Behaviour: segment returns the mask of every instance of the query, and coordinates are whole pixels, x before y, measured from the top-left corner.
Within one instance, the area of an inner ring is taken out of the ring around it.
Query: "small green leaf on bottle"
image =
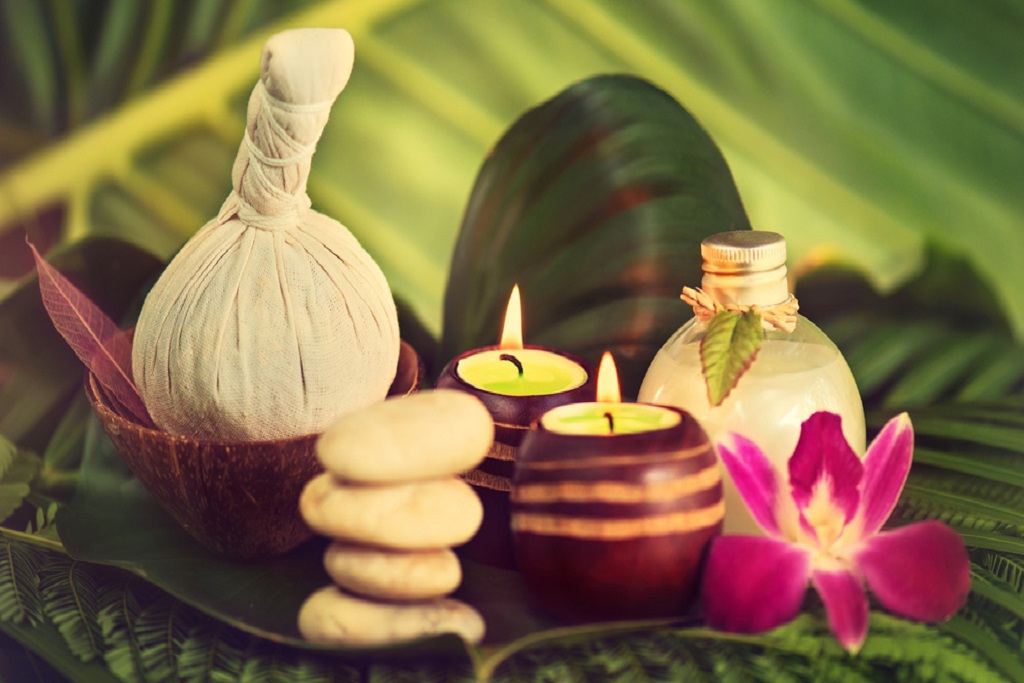
[[[700,355],[710,403],[714,406],[720,405],[726,398],[755,359],[764,339],[764,333],[759,312],[751,310],[744,313],[722,310],[708,321],[706,334],[700,345]]]

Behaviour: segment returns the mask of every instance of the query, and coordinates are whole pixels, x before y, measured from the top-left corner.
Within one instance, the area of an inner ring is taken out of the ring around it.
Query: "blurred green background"
[[[345,223],[381,264],[397,296],[407,301],[431,331],[438,334],[448,261],[473,180],[488,150],[520,114],[585,76],[610,72],[634,73],[666,89],[698,118],[724,151],[754,227],[785,233],[798,272],[827,261],[848,263],[885,291],[920,271],[928,242],[964,257],[987,284],[1018,339],[1024,334],[1024,97],[1024,4],[1012,1],[750,0],[512,0],[504,2],[441,0],[191,0],[1,0],[0,5],[0,295],[30,267],[22,246],[24,230],[42,245],[104,234],[126,238],[165,259],[216,211],[230,188],[230,167],[244,126],[244,103],[257,77],[258,55],[266,36],[283,28],[312,25],[348,27],[358,52],[353,78],[338,100],[314,161],[309,190],[315,206]]]
[[[324,680],[337,663],[229,631],[211,616],[186,633],[178,621],[200,618],[184,603],[153,591],[104,634],[104,648],[84,647],[101,621],[88,613],[59,632],[51,621],[12,618],[10,595],[40,593],[37,566],[49,564],[48,592],[38,599],[50,620],[80,596],[65,576],[76,569],[119,600],[133,593],[125,575],[67,558],[52,523],[57,504],[67,504],[83,454],[104,444],[78,391],[81,369],[40,308],[25,236],[118,316],[164,261],[217,211],[230,189],[230,168],[244,129],[244,105],[258,76],[259,52],[270,33],[299,26],[345,26],[356,40],[356,67],[316,153],[309,189],[315,207],[346,224],[382,266],[397,297],[409,305],[435,339],[440,335],[449,262],[474,180],[488,153],[520,115],[585,77],[603,73],[632,73],[668,91],[703,124],[727,158],[752,225],[786,234],[803,309],[838,342],[853,370],[875,429],[892,411],[911,408],[916,432],[915,466],[892,521],[941,519],[957,529],[971,550],[973,593],[962,613],[943,625],[923,627],[873,613],[872,637],[857,660],[835,649],[819,612],[774,635],[744,641],[686,629],[565,642],[550,633],[495,655],[485,667],[504,681],[553,680],[563,671],[643,671],[666,680],[701,680],[702,672],[745,680],[817,680],[846,671],[850,680],[994,680],[993,667],[1011,680],[1024,680],[1024,444],[1024,76],[1024,0],[343,0],[0,0],[0,471],[0,502],[16,510],[0,532],[0,629],[18,640],[0,639],[0,679],[51,680],[27,675],[26,646],[73,680],[132,680],[141,651],[146,667],[189,660],[203,671],[281,670],[286,680]],[[367,664],[370,680],[451,680],[454,668],[390,669]],[[153,255],[107,241],[85,241],[90,236],[120,237]],[[27,473],[10,462],[36,463]],[[530,340],[530,299],[524,305]]]

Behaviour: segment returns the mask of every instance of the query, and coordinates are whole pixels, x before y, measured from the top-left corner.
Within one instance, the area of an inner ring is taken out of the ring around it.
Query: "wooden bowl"
[[[279,555],[297,546],[314,535],[300,517],[297,499],[308,481],[323,470],[313,450],[318,434],[279,440],[251,442],[230,442],[187,438],[143,426],[130,419],[90,372],[85,381],[85,392],[104,429],[133,474],[186,531],[210,549],[224,555],[245,559]],[[424,372],[421,360],[413,348],[402,341],[397,375],[387,395],[400,396],[418,392]]]

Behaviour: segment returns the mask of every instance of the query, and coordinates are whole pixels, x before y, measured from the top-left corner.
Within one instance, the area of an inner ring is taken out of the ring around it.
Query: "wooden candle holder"
[[[690,415],[679,410],[683,422],[664,429],[623,435],[570,435],[552,432],[539,427],[528,434],[520,447],[511,497],[512,528],[518,568],[538,602],[555,615],[569,621],[669,617],[683,614],[692,601],[702,560],[709,541],[720,532],[723,513],[721,477],[713,447],[703,429]]]
[[[511,517],[509,499],[518,449],[525,435],[544,412],[559,405],[593,400],[596,392],[596,376],[586,361],[574,355],[535,345],[524,345],[528,349],[543,349],[562,356],[577,363],[587,371],[588,379],[583,385],[563,392],[543,395],[513,396],[491,392],[468,384],[455,371],[460,360],[479,352],[500,348],[496,345],[464,352],[448,363],[442,371],[436,384],[437,388],[457,389],[472,394],[483,402],[495,422],[495,441],[483,462],[474,469],[461,475],[478,493],[484,508],[484,518],[481,527],[471,540],[461,547],[460,554],[472,560],[507,568],[515,568],[510,522]]]

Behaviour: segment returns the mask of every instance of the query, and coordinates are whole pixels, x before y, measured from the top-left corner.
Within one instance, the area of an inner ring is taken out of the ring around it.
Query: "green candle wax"
[[[544,429],[557,433],[577,435],[593,435],[602,436],[620,434],[632,434],[665,429],[680,423],[681,418],[678,412],[661,407],[647,404],[601,402],[586,402],[566,405],[554,408],[543,415],[540,422]]]
[[[587,381],[588,375],[585,369],[569,358],[541,349],[489,349],[461,359],[455,367],[455,374],[468,384],[477,388],[494,393],[515,396],[546,395],[559,393],[580,387]]]

